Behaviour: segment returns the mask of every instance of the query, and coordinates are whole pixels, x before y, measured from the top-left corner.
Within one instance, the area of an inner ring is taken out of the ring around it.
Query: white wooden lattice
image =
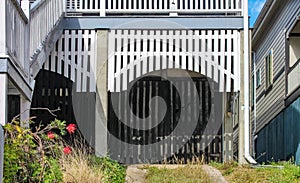
[[[70,79],[76,83],[76,92],[95,92],[95,80],[96,58],[96,43],[95,45],[96,37],[96,30],[65,30],[61,38],[57,42],[54,49],[47,60],[44,65],[44,69],[60,74]]]
[[[239,51],[239,44],[240,35],[238,30],[111,30],[109,34],[108,82],[109,84],[108,89],[113,92],[117,92],[122,90],[126,90],[128,83],[141,76],[150,72],[165,69],[171,69],[175,68],[198,72],[212,79],[219,84],[219,91],[231,91],[232,84],[234,91],[238,91],[240,87],[239,82],[239,68],[240,64]]]

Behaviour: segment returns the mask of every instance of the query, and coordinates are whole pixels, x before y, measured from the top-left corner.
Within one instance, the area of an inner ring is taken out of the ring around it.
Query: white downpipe
[[[256,108],[257,110],[256,105],[256,100],[257,96],[256,95],[257,81],[257,77],[256,72],[257,74],[256,65],[256,53],[254,52],[252,52],[253,71],[254,82],[253,85],[254,94],[253,101],[253,124],[254,122],[253,126],[252,139],[253,146],[252,151],[254,154],[255,150],[255,145],[254,147],[255,139],[255,135],[257,128],[257,123],[256,125],[257,120],[256,118],[257,113]]]
[[[249,163],[253,164],[257,164],[257,163],[250,155],[250,125],[249,121],[250,121],[249,94],[249,25],[248,6],[248,0],[244,0],[244,10],[243,8],[244,16],[244,141],[244,148],[245,146],[244,153],[245,158]]]

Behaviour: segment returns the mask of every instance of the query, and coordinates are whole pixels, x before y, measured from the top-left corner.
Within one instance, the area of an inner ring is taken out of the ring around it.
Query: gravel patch
[[[202,168],[211,178],[211,179],[213,182],[214,183],[227,183],[227,182],[220,172],[220,171],[216,169],[213,167],[207,165],[203,165]]]

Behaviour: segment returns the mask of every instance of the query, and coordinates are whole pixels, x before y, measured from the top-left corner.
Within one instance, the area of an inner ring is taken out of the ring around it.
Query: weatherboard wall
[[[257,132],[261,129],[267,124],[282,111],[285,107],[284,100],[286,96],[285,74],[286,70],[285,68],[286,58],[286,33],[288,29],[292,26],[300,12],[300,1],[296,0],[291,0],[282,5],[274,5],[272,10],[270,10],[269,14],[269,20],[267,16],[265,21],[262,26],[260,30],[254,29],[253,41],[252,39],[253,44],[252,51],[255,51],[256,69],[260,69],[261,73],[261,85],[256,89],[257,121]],[[271,88],[266,88],[265,58],[269,53],[271,49],[273,53],[273,84]]]

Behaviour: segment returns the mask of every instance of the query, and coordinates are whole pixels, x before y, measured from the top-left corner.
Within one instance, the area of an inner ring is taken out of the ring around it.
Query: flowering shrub
[[[68,147],[64,147],[63,151],[65,155],[66,154],[67,155],[71,153],[72,152],[71,147],[67,146]]]
[[[50,132],[47,133],[48,138],[50,139],[54,139],[55,137],[54,133],[50,131]]]
[[[69,124],[66,128],[66,121],[55,120],[46,126],[38,126],[34,131],[16,121],[15,121],[4,126],[5,134],[4,157],[4,177],[3,182],[7,183],[16,182],[20,183],[35,182],[55,183],[58,182],[80,182],[84,183],[97,182],[111,183],[109,182],[120,183],[125,182],[125,167],[107,158],[99,158],[92,154],[93,150],[89,148],[83,139],[78,139],[79,135],[75,135],[77,128],[75,124]],[[68,143],[67,143],[61,138],[68,133],[73,136]]]
[[[45,127],[41,126],[37,127],[34,133],[29,127],[22,127],[18,121],[14,121],[4,126],[5,133],[4,158],[4,182],[61,182],[62,178],[62,172],[59,165],[58,158],[62,152],[63,142],[60,136],[55,134],[53,130],[59,131],[60,135],[66,135],[65,126],[65,121],[55,120]]]
[[[67,130],[69,134],[71,134],[75,133],[76,127],[76,125],[74,124],[70,124],[66,127],[66,131]]]

